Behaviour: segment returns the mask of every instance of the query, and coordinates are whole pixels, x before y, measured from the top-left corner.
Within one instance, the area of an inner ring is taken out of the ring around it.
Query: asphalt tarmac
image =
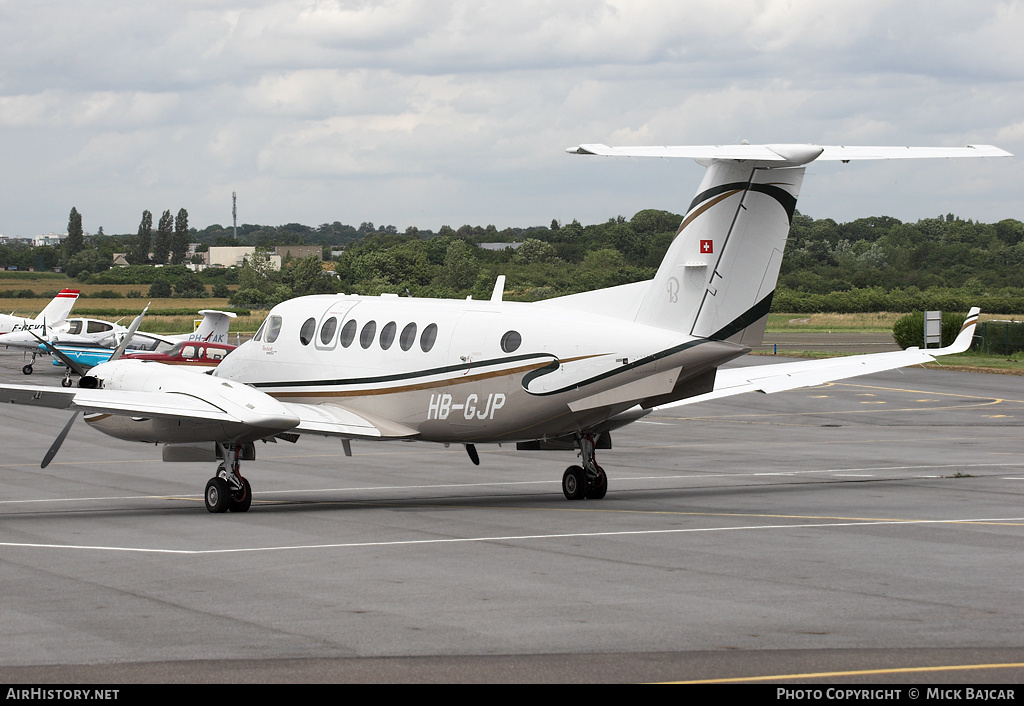
[[[473,466],[462,448],[412,443],[357,443],[348,459],[337,441],[314,439],[258,446],[258,460],[242,466],[255,491],[248,514],[209,515],[201,498],[213,464],[163,464],[157,447],[112,440],[77,422],[52,465],[42,471],[38,464],[70,413],[0,406],[0,680],[7,683],[620,682],[728,680],[752,683],[1021,683],[1024,679],[1024,603],[1020,600],[1024,541],[1024,377],[909,369],[774,395],[752,394],[650,416],[614,434],[614,449],[598,453],[610,479],[605,500],[569,502],[562,497],[559,479],[576,455],[480,446],[481,466]],[[21,375],[22,355],[0,351],[0,380],[55,386],[61,374],[42,359],[31,377]],[[776,359],[746,358],[747,365]]]

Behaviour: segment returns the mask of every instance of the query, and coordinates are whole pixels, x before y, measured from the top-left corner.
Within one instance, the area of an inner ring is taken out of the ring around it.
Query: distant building
[[[112,266],[121,267],[126,267],[130,265],[126,257],[126,253],[114,253]]]
[[[34,246],[59,246],[67,236],[67,234],[58,234],[53,233],[36,236],[31,239]]]
[[[206,266],[241,267],[246,259],[254,253],[255,247],[251,246],[225,247],[211,246],[206,254]],[[276,253],[269,256],[272,269],[280,270],[282,257]]]
[[[318,245],[283,245],[275,247],[275,254],[281,257],[282,261],[288,258],[299,259],[303,259],[311,255],[315,255],[318,259],[322,260],[322,246]]]
[[[522,244],[522,242],[492,242],[488,243],[478,243],[477,246],[482,249],[494,251],[501,251],[506,249],[517,250]]]
[[[10,236],[0,236],[0,243],[5,245],[12,244],[23,243],[29,245],[33,244],[34,239],[30,237]]]

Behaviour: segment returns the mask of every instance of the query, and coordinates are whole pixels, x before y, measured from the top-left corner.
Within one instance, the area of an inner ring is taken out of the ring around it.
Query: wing
[[[727,369],[720,369],[716,375],[714,389],[710,392],[657,406],[656,409],[666,409],[753,391],[771,393],[817,385],[832,381],[934,361],[937,356],[961,353],[969,349],[981,309],[972,307],[961,330],[953,344],[945,348],[929,349],[910,348],[902,351],[861,355],[820,360],[802,361]]]
[[[63,389],[12,384],[0,385],[0,402],[95,413],[198,422],[209,421],[234,423],[268,435],[293,428],[299,423],[299,418],[284,408],[276,399],[247,385],[181,370],[176,367],[148,361],[117,360],[100,364],[93,368],[88,378],[93,386]]]
[[[169,392],[156,393],[114,390],[67,389],[10,384],[0,386],[0,402],[59,409],[65,409],[90,413],[100,413],[178,419],[199,419],[213,421],[237,422],[242,421],[219,406],[194,395]]]

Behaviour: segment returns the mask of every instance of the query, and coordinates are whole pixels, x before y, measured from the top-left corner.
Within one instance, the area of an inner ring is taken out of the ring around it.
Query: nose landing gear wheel
[[[32,364],[28,364],[24,366],[23,365],[22,371],[24,375],[31,375],[33,372],[33,368]]]
[[[231,493],[227,481],[219,477],[214,477],[209,480],[206,486],[205,493],[205,502],[207,510],[212,513],[222,513],[227,511],[231,500]]]
[[[570,500],[576,500],[583,499],[586,495],[588,484],[585,471],[581,466],[570,466],[564,473],[562,481],[562,488],[564,496]]]

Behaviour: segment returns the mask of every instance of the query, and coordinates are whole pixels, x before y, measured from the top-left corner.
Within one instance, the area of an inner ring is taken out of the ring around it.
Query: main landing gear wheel
[[[604,498],[606,494],[608,485],[607,476],[603,469],[595,463],[594,466],[597,470],[597,477],[588,477],[588,481],[586,493],[586,498],[598,500]]]
[[[73,382],[70,377],[62,379],[61,383],[62,387],[68,388],[72,386]]]
[[[240,459],[244,457],[251,459],[256,456],[250,447],[249,452],[243,454],[244,445],[235,443],[225,444],[218,443],[219,457],[223,459],[218,464],[215,476],[208,481],[205,492],[205,506],[210,513],[222,513],[226,512],[243,513],[250,509],[252,501],[251,483],[240,474]]]
[[[228,510],[232,512],[247,512],[251,506],[252,498],[250,485],[247,479],[241,478],[242,489],[231,492],[228,506]]]
[[[22,371],[24,375],[31,375],[33,372],[33,368],[32,364],[25,364],[27,365],[23,366]]]
[[[595,450],[599,434],[593,435],[576,435],[576,444],[580,450],[582,466],[571,466],[564,473],[562,483],[563,493],[568,500],[592,499],[597,500],[604,498],[607,492],[608,480],[606,473],[596,461],[595,456]]]
[[[569,466],[563,475],[562,484],[563,493],[568,500],[577,500],[582,499],[586,496],[588,484],[586,474],[583,468],[579,466]]]
[[[206,485],[205,494],[205,504],[208,511],[212,513],[222,513],[227,511],[231,502],[231,493],[228,481],[218,476],[210,479]]]

